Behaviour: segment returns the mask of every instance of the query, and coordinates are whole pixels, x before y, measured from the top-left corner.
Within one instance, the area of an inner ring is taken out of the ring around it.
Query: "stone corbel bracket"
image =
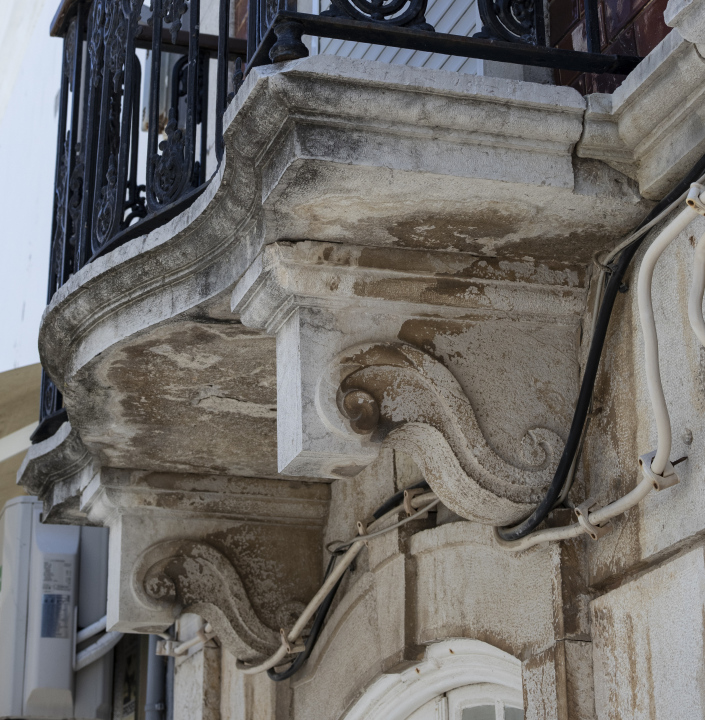
[[[146,550],[135,566],[133,576],[133,589],[139,601],[145,606],[159,611],[170,610],[176,619],[181,613],[190,612],[198,614],[211,623],[222,645],[237,657],[246,660],[256,660],[278,649],[279,634],[262,623],[255,613],[241,579],[238,573],[226,556],[207,543],[195,540],[173,540],[156,544]]]
[[[511,523],[521,518],[539,501],[551,478],[562,444],[562,439],[548,429],[540,428],[529,431],[522,442],[522,465],[516,466],[503,460],[487,444],[470,403],[459,384],[447,368],[429,355],[408,344],[377,344],[350,348],[319,385],[319,408],[330,413],[332,380],[341,374],[345,375],[335,391],[337,409],[346,418],[350,432],[372,438],[386,437],[385,442],[412,457],[435,492],[448,507],[463,517],[488,524]]]
[[[584,286],[573,270],[550,271],[513,262],[511,283],[497,267],[495,276],[484,259],[449,254],[396,252],[311,242],[270,244],[262,253],[233,292],[232,305],[244,324],[277,336],[278,417],[277,422],[279,470],[288,474],[338,478],[352,477],[376,458],[384,440],[413,456],[443,500],[460,515],[485,523],[509,523],[525,515],[549,482],[561,439],[548,429],[531,430],[524,439],[520,453],[509,447],[504,454],[511,459],[521,456],[515,465],[493,452],[482,433],[469,400],[451,371],[428,353],[400,340],[401,327],[420,318],[443,332],[443,326],[466,327],[484,322],[556,324],[568,338],[575,331],[584,303]]]

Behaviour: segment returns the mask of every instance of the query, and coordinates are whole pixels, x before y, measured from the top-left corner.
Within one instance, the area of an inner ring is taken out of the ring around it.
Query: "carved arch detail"
[[[133,587],[138,598],[145,606],[170,610],[175,618],[186,612],[196,613],[211,623],[221,644],[242,660],[254,661],[268,655],[278,648],[280,641],[279,633],[264,625],[255,613],[239,574],[227,557],[208,543],[195,540],[171,540],[156,544],[147,549],[136,564],[133,575]]]
[[[545,428],[530,429],[522,440],[520,459],[516,465],[506,461],[491,449],[484,437],[471,404],[460,385],[448,368],[428,354],[411,345],[399,343],[358,345],[342,354],[336,372],[340,380],[335,401],[339,411],[347,420],[348,432],[387,444],[410,455],[415,461],[433,489],[450,509],[462,516],[483,523],[497,525],[515,522],[525,516],[541,498],[552,477],[563,443],[559,436]]]

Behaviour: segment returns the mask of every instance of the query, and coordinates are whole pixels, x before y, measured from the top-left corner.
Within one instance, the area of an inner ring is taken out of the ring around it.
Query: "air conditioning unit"
[[[108,720],[111,714],[112,652],[75,673],[76,631],[100,620],[106,613],[108,531],[104,529],[42,524],[42,503],[32,497],[20,497],[9,501],[0,513],[0,718]]]

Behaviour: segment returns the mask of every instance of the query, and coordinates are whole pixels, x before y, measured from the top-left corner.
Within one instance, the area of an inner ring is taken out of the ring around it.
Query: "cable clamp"
[[[426,512],[419,514],[419,511],[413,507],[412,502],[413,498],[426,492],[423,488],[412,488],[410,489],[404,490],[404,495],[403,504],[407,517],[418,515],[418,519],[422,519],[427,517],[428,513]]]
[[[646,478],[650,479],[654,487],[658,491],[671,487],[679,483],[679,479],[671,462],[668,461],[662,475],[657,475],[652,468],[652,463],[657,451],[655,450],[639,457],[639,464],[643,473]]]
[[[175,648],[180,644],[174,640],[158,640],[156,643],[156,650],[155,654],[159,656],[169,656],[174,657],[176,656],[174,652]]]
[[[705,186],[697,183],[692,183],[686,199],[687,205],[698,213],[705,216],[705,204],[701,201],[700,197],[705,191]]]
[[[580,505],[576,507],[574,511],[580,524],[588,535],[595,541],[611,532],[613,528],[612,524],[608,522],[600,526],[592,524],[589,520],[589,511],[598,506],[594,498],[590,497]]]
[[[288,639],[288,632],[284,628],[280,628],[280,632],[282,644],[286,651],[290,655],[294,654],[298,654],[305,651],[305,645],[301,642],[292,646]]]

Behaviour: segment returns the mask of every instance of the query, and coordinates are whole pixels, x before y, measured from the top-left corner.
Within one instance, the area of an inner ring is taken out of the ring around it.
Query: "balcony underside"
[[[244,327],[230,310],[230,292],[264,246],[273,242],[310,240],[437,253],[436,277],[472,276],[478,256],[505,263],[506,279],[511,280],[511,264],[525,262],[583,272],[597,250],[609,247],[640,221],[652,204],[640,197],[637,182],[600,160],[576,157],[575,149],[584,133],[586,101],[572,89],[319,56],[284,65],[253,70],[228,110],[225,135],[226,155],[223,165],[193,206],[162,228],[130,242],[80,270],[56,293],[45,315],[40,340],[42,362],[63,393],[72,425],[103,466],[277,477],[275,339]],[[446,252],[468,260],[463,269],[448,270],[442,259]],[[623,146],[613,165],[630,172]]]

